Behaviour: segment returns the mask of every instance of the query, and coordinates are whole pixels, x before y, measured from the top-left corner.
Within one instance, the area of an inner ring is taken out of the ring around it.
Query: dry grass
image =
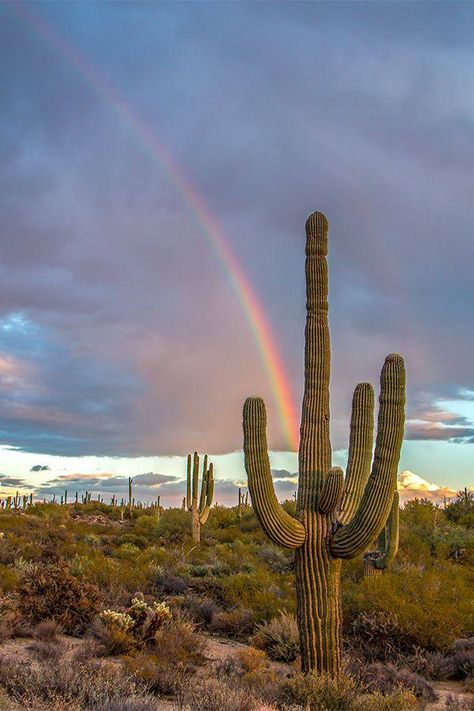
[[[259,626],[256,633],[252,639],[252,643],[257,647],[266,651],[269,657],[275,661],[290,662],[294,661],[299,655],[300,650],[299,641],[299,635],[296,620],[294,615],[282,612],[279,616],[274,618],[270,621]]]

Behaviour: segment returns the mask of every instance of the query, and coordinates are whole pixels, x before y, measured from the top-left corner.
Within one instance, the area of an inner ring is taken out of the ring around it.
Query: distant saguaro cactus
[[[328,279],[327,260],[328,224],[325,215],[315,212],[306,221],[306,275],[307,313],[305,337],[305,382],[300,433],[297,517],[293,518],[280,506],[274,490],[267,448],[265,404],[261,398],[248,398],[244,405],[243,418],[245,463],[253,507],[265,532],[276,543],[295,550],[297,612],[303,671],[315,670],[335,676],[339,673],[341,660],[341,559],[353,558],[361,554],[378,535],[386,520],[396,484],[397,470],[404,426],[405,376],[403,359],[397,353],[387,356],[381,374],[381,387],[376,446],[371,474],[374,396],[372,387],[367,382],[357,385],[353,398],[347,472],[345,480],[341,468],[332,466],[329,422],[330,339],[328,321]]]
[[[205,524],[208,518],[213,499],[214,489],[213,466],[211,462],[208,468],[208,455],[204,456],[201,488],[201,492],[198,505],[199,473],[199,457],[196,451],[192,458],[190,453],[187,459],[187,483],[186,502],[188,510],[192,513],[192,539],[194,543],[200,544],[200,527]]]
[[[392,504],[385,525],[382,529],[377,540],[377,550],[368,552],[364,554],[364,576],[375,576],[379,575],[391,565],[396,556],[398,550],[399,536],[399,494],[397,490],[393,494]]]

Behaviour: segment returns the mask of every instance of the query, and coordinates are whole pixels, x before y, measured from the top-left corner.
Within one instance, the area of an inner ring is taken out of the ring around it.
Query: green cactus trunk
[[[245,402],[243,419],[245,462],[253,506],[264,530],[275,543],[295,549],[295,568],[298,622],[303,671],[315,670],[335,676],[339,673],[341,660],[341,559],[359,556],[377,536],[386,521],[396,483],[397,468],[404,427],[404,360],[396,354],[387,356],[382,372],[377,441],[371,474],[374,399],[372,387],[366,383],[359,384],[354,391],[347,472],[345,480],[341,468],[331,466],[331,446],[329,428],[330,339],[328,321],[327,220],[321,213],[313,213],[306,223],[306,259],[307,315],[305,338],[305,385],[300,433],[298,494],[296,519],[287,514],[280,506],[274,491],[267,447],[265,406],[261,398],[250,398]]]
[[[208,465],[208,458],[206,454],[204,457],[201,490],[198,503],[199,475],[199,457],[196,451],[192,459],[189,453],[187,460],[187,486],[186,497],[183,501],[183,511],[186,503],[188,509],[191,513],[191,530],[193,543],[200,545],[200,533],[201,525],[205,524],[208,518],[213,499],[214,488],[213,465],[212,463]]]
[[[327,541],[330,528],[329,516],[323,516],[314,512],[307,512],[301,520],[307,532],[307,536],[303,546],[295,551],[295,567],[297,602],[297,618],[300,636],[302,671],[307,672],[314,669],[321,673],[328,673],[335,677],[339,672],[341,660],[341,628],[342,624],[340,587],[341,561],[332,559],[327,548]]]

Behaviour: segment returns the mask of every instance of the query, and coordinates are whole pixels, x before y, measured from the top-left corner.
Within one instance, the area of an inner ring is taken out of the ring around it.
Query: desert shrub
[[[293,567],[293,558],[286,550],[269,544],[261,546],[258,552],[258,558],[262,561],[273,571],[279,573],[289,572]]]
[[[11,659],[0,659],[0,684],[12,699],[19,701],[28,707],[29,700],[42,701],[49,705],[45,708],[59,708],[79,710],[90,709],[138,709],[145,711],[156,709],[156,702],[145,690],[144,686],[127,674],[119,667],[93,662],[82,664],[72,664],[64,657],[53,664],[48,662],[41,664],[29,664]]]
[[[190,513],[179,509],[169,509],[164,511],[157,524],[154,531],[154,535],[171,543],[175,543],[183,541],[190,537]]]
[[[351,646],[369,662],[381,661],[395,658],[400,655],[412,653],[416,646],[416,639],[409,635],[400,627],[396,616],[392,613],[379,611],[370,613],[363,612],[359,613],[353,622],[349,631],[348,638]]]
[[[394,614],[398,628],[405,637],[412,640],[418,647],[433,651],[446,649],[462,634],[468,634],[473,627],[473,612],[470,603],[470,589],[463,567],[445,561],[442,567],[431,566],[427,569],[411,567],[398,572],[388,573],[375,578],[366,578],[357,583],[346,582],[344,589],[344,599],[343,604],[346,628],[350,626],[360,613],[382,613],[386,615]]]
[[[4,593],[10,592],[15,589],[18,582],[18,573],[13,567],[2,564],[0,564],[0,590]]]
[[[143,537],[150,537],[154,535],[158,518],[155,512],[150,511],[149,514],[142,513],[136,520],[134,526],[134,531],[138,536]]]
[[[205,680],[197,680],[190,684],[184,680],[177,689],[177,708],[182,711],[260,711],[264,708],[259,700],[246,690],[236,689],[217,679],[207,679]]]
[[[445,701],[445,708],[451,711],[474,711],[474,701],[471,699],[460,699],[452,694],[448,694]]]
[[[17,590],[18,608],[26,622],[32,625],[47,619],[53,620],[60,624],[65,632],[76,633],[84,630],[99,610],[100,595],[96,586],[78,580],[75,576],[71,575],[67,567],[56,564],[39,564],[33,570],[26,570],[21,574]]]
[[[36,659],[43,660],[56,661],[60,659],[64,653],[65,647],[65,642],[58,637],[62,632],[61,627],[53,620],[44,620],[38,624],[32,632],[33,641],[29,648],[30,648]]]
[[[209,626],[209,630],[214,633],[230,637],[237,637],[244,638],[253,632],[255,625],[255,619],[252,611],[244,608],[236,608],[232,610],[219,612],[213,616],[212,621]]]
[[[384,695],[388,695],[401,688],[410,691],[417,698],[427,702],[431,702],[436,701],[437,696],[433,687],[428,681],[418,674],[408,669],[398,669],[394,664],[380,663],[369,664],[357,662],[353,662],[348,668],[360,686],[370,692],[378,691]]]
[[[95,534],[91,533],[87,533],[84,537],[84,543],[88,546],[96,548],[100,547],[101,541],[100,537]]]
[[[55,640],[63,631],[61,627],[55,620],[51,619],[52,620],[44,620],[39,623],[35,628],[32,633],[33,639],[40,641],[45,641],[47,642]]]
[[[19,634],[21,630],[22,621],[22,617],[14,600],[11,596],[0,596],[0,643],[3,641]]]
[[[225,676],[234,688],[239,688],[251,692],[255,697],[270,703],[275,703],[282,700],[286,676],[284,672],[272,665],[264,651],[251,647],[240,649],[233,655],[225,659],[217,665],[216,672],[218,678]]]
[[[230,575],[232,571],[229,564],[219,560],[216,560],[211,566],[210,571],[212,575],[218,577],[222,577]]]
[[[256,633],[252,639],[252,643],[257,647],[266,651],[270,658],[277,661],[290,662],[294,661],[299,654],[300,650],[298,629],[295,616],[282,612],[278,617],[274,618],[268,622],[258,626]]]
[[[148,546],[148,541],[143,536],[137,535],[134,533],[126,533],[119,537],[118,542],[119,546],[127,545],[127,544],[131,545],[135,548],[143,550]]]
[[[188,582],[184,578],[166,573],[160,571],[156,579],[156,587],[164,593],[174,595],[182,594],[188,590]]]
[[[140,551],[139,547],[130,542],[125,542],[120,545],[117,550],[116,553],[119,557],[124,558],[133,559],[135,561],[137,555]]]
[[[198,578],[206,577],[210,572],[209,566],[201,564],[202,565],[189,565],[187,570],[190,576],[195,577],[200,577]]]
[[[156,636],[156,647],[157,651],[147,655],[141,654],[126,658],[125,663],[128,670],[133,676],[144,682],[149,689],[155,693],[162,693],[167,694],[174,693],[182,678],[186,677],[189,684],[189,676],[196,668],[204,663],[206,643],[195,631],[194,627],[190,622],[176,621],[174,623],[160,630]]]
[[[276,616],[281,611],[294,612],[294,592],[289,575],[286,580],[283,576],[273,576],[261,565],[251,573],[245,572],[238,572],[225,578],[217,580],[206,582],[208,592],[224,609],[233,608],[242,608],[251,609],[256,623],[262,623]],[[244,550],[241,557],[246,556]],[[219,594],[215,598],[215,592]]]
[[[444,513],[449,520],[467,527],[474,527],[474,492],[465,490],[459,492],[454,500],[447,505]]]
[[[212,624],[215,616],[222,611],[211,598],[200,598],[193,595],[189,595],[184,598],[181,608],[184,613],[196,624],[203,625],[207,628]]]
[[[357,686],[353,678],[349,676],[341,675],[336,679],[313,672],[307,675],[297,674],[287,682],[287,691],[290,701],[302,706],[309,711],[403,711],[416,707],[417,701],[413,694],[406,691],[398,690],[389,695],[384,695],[378,692],[372,693],[363,693]]]
[[[410,661],[410,668],[422,675],[428,678],[436,680],[461,680],[474,678],[474,639],[462,640],[456,640],[454,645],[445,653],[435,652],[419,652],[412,657]]]

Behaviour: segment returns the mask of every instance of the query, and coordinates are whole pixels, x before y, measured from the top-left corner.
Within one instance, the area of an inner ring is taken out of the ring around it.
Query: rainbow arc
[[[170,152],[152,129],[111,82],[101,75],[92,63],[67,42],[41,18],[21,3],[8,4],[8,8],[31,27],[59,53],[115,112],[122,121],[126,122],[143,144],[166,170],[194,213],[205,237],[227,274],[232,288],[242,308],[258,349],[259,354],[271,388],[278,414],[281,428],[290,450],[297,451],[299,441],[298,420],[289,381],[275,341],[265,311],[230,244],[224,235],[216,217],[209,210],[201,194],[177,163]]]

